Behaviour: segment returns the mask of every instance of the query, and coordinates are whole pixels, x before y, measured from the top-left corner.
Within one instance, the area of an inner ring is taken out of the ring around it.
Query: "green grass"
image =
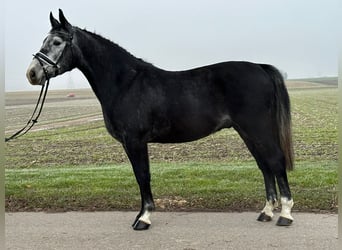
[[[137,185],[127,158],[120,144],[110,137],[103,126],[102,120],[87,124],[30,133],[19,139],[6,144],[6,211],[67,210],[95,210],[138,209],[141,201]],[[180,144],[149,144],[149,153],[151,161],[152,185],[155,201],[160,210],[177,210],[181,209],[198,210],[208,209],[217,210],[253,210],[262,208],[265,194],[262,176],[250,154],[236,132],[231,129],[222,131],[195,142]],[[337,88],[290,91],[292,106],[294,145],[296,160],[295,171],[289,173],[289,180],[295,202],[295,209],[301,211],[337,211]]]
[[[84,210],[138,209],[140,202],[139,192],[130,165],[125,164],[121,165],[82,166],[74,167],[23,169],[6,170],[6,201],[7,209],[13,211],[28,211],[51,210],[55,211]],[[170,163],[152,164],[152,187],[158,210],[180,210],[184,209],[199,210],[209,209],[216,210],[246,210],[262,208],[264,201],[263,177],[254,162],[240,164],[204,164],[192,163],[176,164]],[[296,204],[295,209],[301,211],[336,211],[337,207],[336,199],[337,165],[334,161],[323,165],[319,162],[310,163],[306,162],[298,165],[296,171],[289,173],[290,183]]]

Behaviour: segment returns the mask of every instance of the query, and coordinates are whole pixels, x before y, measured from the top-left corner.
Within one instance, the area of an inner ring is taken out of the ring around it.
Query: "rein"
[[[47,81],[42,87],[33,113],[27,123],[23,128],[19,130],[11,136],[7,138],[5,138],[5,142],[7,142],[13,139],[15,139],[24,135],[37,123],[45,102],[50,80],[50,78],[47,71],[44,66],[43,61],[52,66],[58,68],[57,62],[53,62],[48,56],[41,52],[36,53],[32,57],[36,58],[42,67],[43,70]],[[38,109],[38,114],[37,112]]]
[[[15,133],[11,136],[7,138],[5,138],[5,142],[7,142],[13,139],[15,139],[26,134],[37,122],[43,108],[44,103],[46,98],[47,93],[50,79],[48,79],[46,83],[42,86],[35,108],[31,117],[28,121],[26,125],[21,129]],[[35,115],[37,111],[38,109],[38,112],[36,116]],[[40,108],[39,105],[39,103],[40,104]],[[43,99],[42,97],[43,95]],[[42,98],[42,102],[41,100]]]

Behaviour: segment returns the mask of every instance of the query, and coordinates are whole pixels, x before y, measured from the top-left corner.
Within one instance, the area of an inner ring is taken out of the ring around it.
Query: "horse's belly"
[[[189,117],[174,121],[171,124],[167,129],[161,130],[161,134],[157,132],[153,138],[152,142],[165,143],[176,143],[193,141],[207,136],[223,128],[228,128],[232,126],[230,118],[226,116],[219,119],[196,119],[196,117]]]
[[[176,132],[172,132],[166,135],[161,135],[154,138],[151,142],[162,143],[176,143],[189,142],[197,140],[207,136],[211,134],[212,133],[195,133],[187,134]]]

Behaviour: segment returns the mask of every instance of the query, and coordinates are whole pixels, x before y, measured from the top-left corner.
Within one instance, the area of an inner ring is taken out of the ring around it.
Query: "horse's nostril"
[[[29,73],[30,78],[33,79],[36,77],[36,74],[34,70],[31,70]]]

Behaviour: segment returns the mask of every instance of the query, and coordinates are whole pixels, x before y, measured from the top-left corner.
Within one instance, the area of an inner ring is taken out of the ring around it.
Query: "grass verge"
[[[95,166],[61,167],[56,168],[16,169],[10,169],[6,171],[6,208],[10,211],[62,211],[79,210],[90,211],[113,210],[119,209],[124,210],[139,209],[140,201],[139,191],[130,166],[125,164],[111,166],[107,165]],[[221,163],[208,164],[202,163],[188,163],[178,164],[168,163],[152,164],[151,168],[152,176],[152,188],[158,210],[213,210],[230,211],[257,210],[263,208],[265,197],[263,179],[261,173],[252,161],[248,163],[230,163],[229,165]],[[295,203],[294,211],[324,211],[337,212],[337,162],[301,162],[297,166],[295,171],[289,173],[289,179]]]

